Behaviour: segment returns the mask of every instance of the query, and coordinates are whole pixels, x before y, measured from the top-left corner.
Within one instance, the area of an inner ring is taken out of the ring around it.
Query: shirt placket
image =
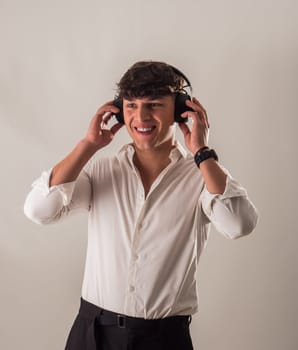
[[[126,305],[127,311],[133,311],[133,313],[137,314],[139,310],[143,307],[141,298],[138,294],[137,276],[138,262],[140,258],[139,253],[139,244],[142,226],[142,222],[145,214],[146,202],[144,189],[139,175],[135,172],[137,179],[136,205],[136,219],[133,237],[131,245],[131,254],[130,259],[128,280],[127,289],[127,300]]]
[[[145,262],[140,260],[147,258],[144,256],[140,256],[139,251],[139,245],[141,237],[142,229],[142,224],[146,214],[146,208],[148,201],[148,199],[152,193],[157,187],[166,173],[173,164],[175,162],[171,162],[167,168],[163,170],[157,178],[152,185],[150,190],[146,198],[144,188],[138,171],[134,166],[134,173],[137,179],[136,204],[136,219],[134,232],[131,247],[131,254],[129,268],[129,273],[128,277],[126,307],[126,312],[131,311],[136,315],[140,316],[140,313],[145,313],[146,315],[146,310],[144,310],[144,302],[141,295],[139,288],[142,287],[138,285],[138,268],[141,263]]]

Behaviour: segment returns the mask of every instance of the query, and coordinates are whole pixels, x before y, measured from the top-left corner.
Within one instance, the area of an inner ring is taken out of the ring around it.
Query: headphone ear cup
[[[181,117],[181,114],[187,111],[193,111],[190,107],[186,106],[185,103],[186,100],[190,100],[191,102],[191,97],[187,94],[182,93],[178,93],[175,100],[175,113],[174,118],[175,122],[180,123],[186,123],[188,120],[188,118],[185,118]]]
[[[120,112],[116,114],[116,113],[114,114],[116,118],[119,123],[124,124],[123,106],[123,100],[121,99],[116,99],[118,98],[114,99],[113,104],[115,106],[120,109]]]

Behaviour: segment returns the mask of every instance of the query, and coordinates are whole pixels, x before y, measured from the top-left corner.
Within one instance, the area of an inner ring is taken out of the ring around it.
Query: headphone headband
[[[182,118],[180,115],[186,111],[190,111],[193,110],[189,107],[185,105],[186,100],[190,100],[191,102],[191,96],[185,91],[184,87],[189,87],[190,89],[191,95],[192,93],[192,88],[191,84],[189,80],[184,73],[183,74],[180,70],[173,66],[168,64],[168,66],[172,69],[175,74],[183,78],[185,81],[187,85],[183,86],[181,90],[176,92],[178,93],[177,94],[175,98],[175,109],[174,120],[179,123],[183,123],[187,122],[188,118]],[[115,115],[119,123],[124,123],[123,104],[123,100],[118,98],[119,97],[115,97],[114,100],[114,105],[120,109],[120,112],[116,114]]]

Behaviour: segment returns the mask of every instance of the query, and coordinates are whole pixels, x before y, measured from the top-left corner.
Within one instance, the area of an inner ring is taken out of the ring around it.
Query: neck
[[[146,150],[142,150],[135,147],[134,163],[140,172],[145,172],[148,174],[157,175],[171,162],[169,157],[171,150],[175,147],[173,139],[167,143],[162,145],[162,146],[151,149]]]

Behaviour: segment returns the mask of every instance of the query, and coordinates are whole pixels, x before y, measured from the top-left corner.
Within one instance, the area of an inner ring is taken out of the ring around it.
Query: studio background
[[[198,270],[199,312],[192,318],[191,331],[195,349],[206,350],[296,350],[298,342],[297,226],[295,222],[297,193],[297,97],[298,45],[297,34],[298,2],[294,0],[275,1],[271,0],[181,1],[160,0],[140,1],[74,1],[0,0],[0,109],[1,183],[0,217],[1,221],[0,262],[0,349],[59,350],[64,348],[65,341],[78,310],[85,259],[87,238],[87,216],[83,214],[49,226],[40,226],[29,221],[23,214],[24,201],[32,183],[43,171],[53,166],[66,156],[86,133],[90,120],[99,106],[114,97],[116,83],[129,66],[138,60],[149,59],[165,61],[182,70],[191,80],[195,95],[207,110],[210,122],[210,146],[216,149],[222,163],[247,190],[260,215],[257,229],[247,237],[232,241],[226,239],[212,228],[210,239],[200,261]],[[130,139],[123,128],[109,146],[99,152],[111,155]],[[183,142],[179,129],[176,136]]]

